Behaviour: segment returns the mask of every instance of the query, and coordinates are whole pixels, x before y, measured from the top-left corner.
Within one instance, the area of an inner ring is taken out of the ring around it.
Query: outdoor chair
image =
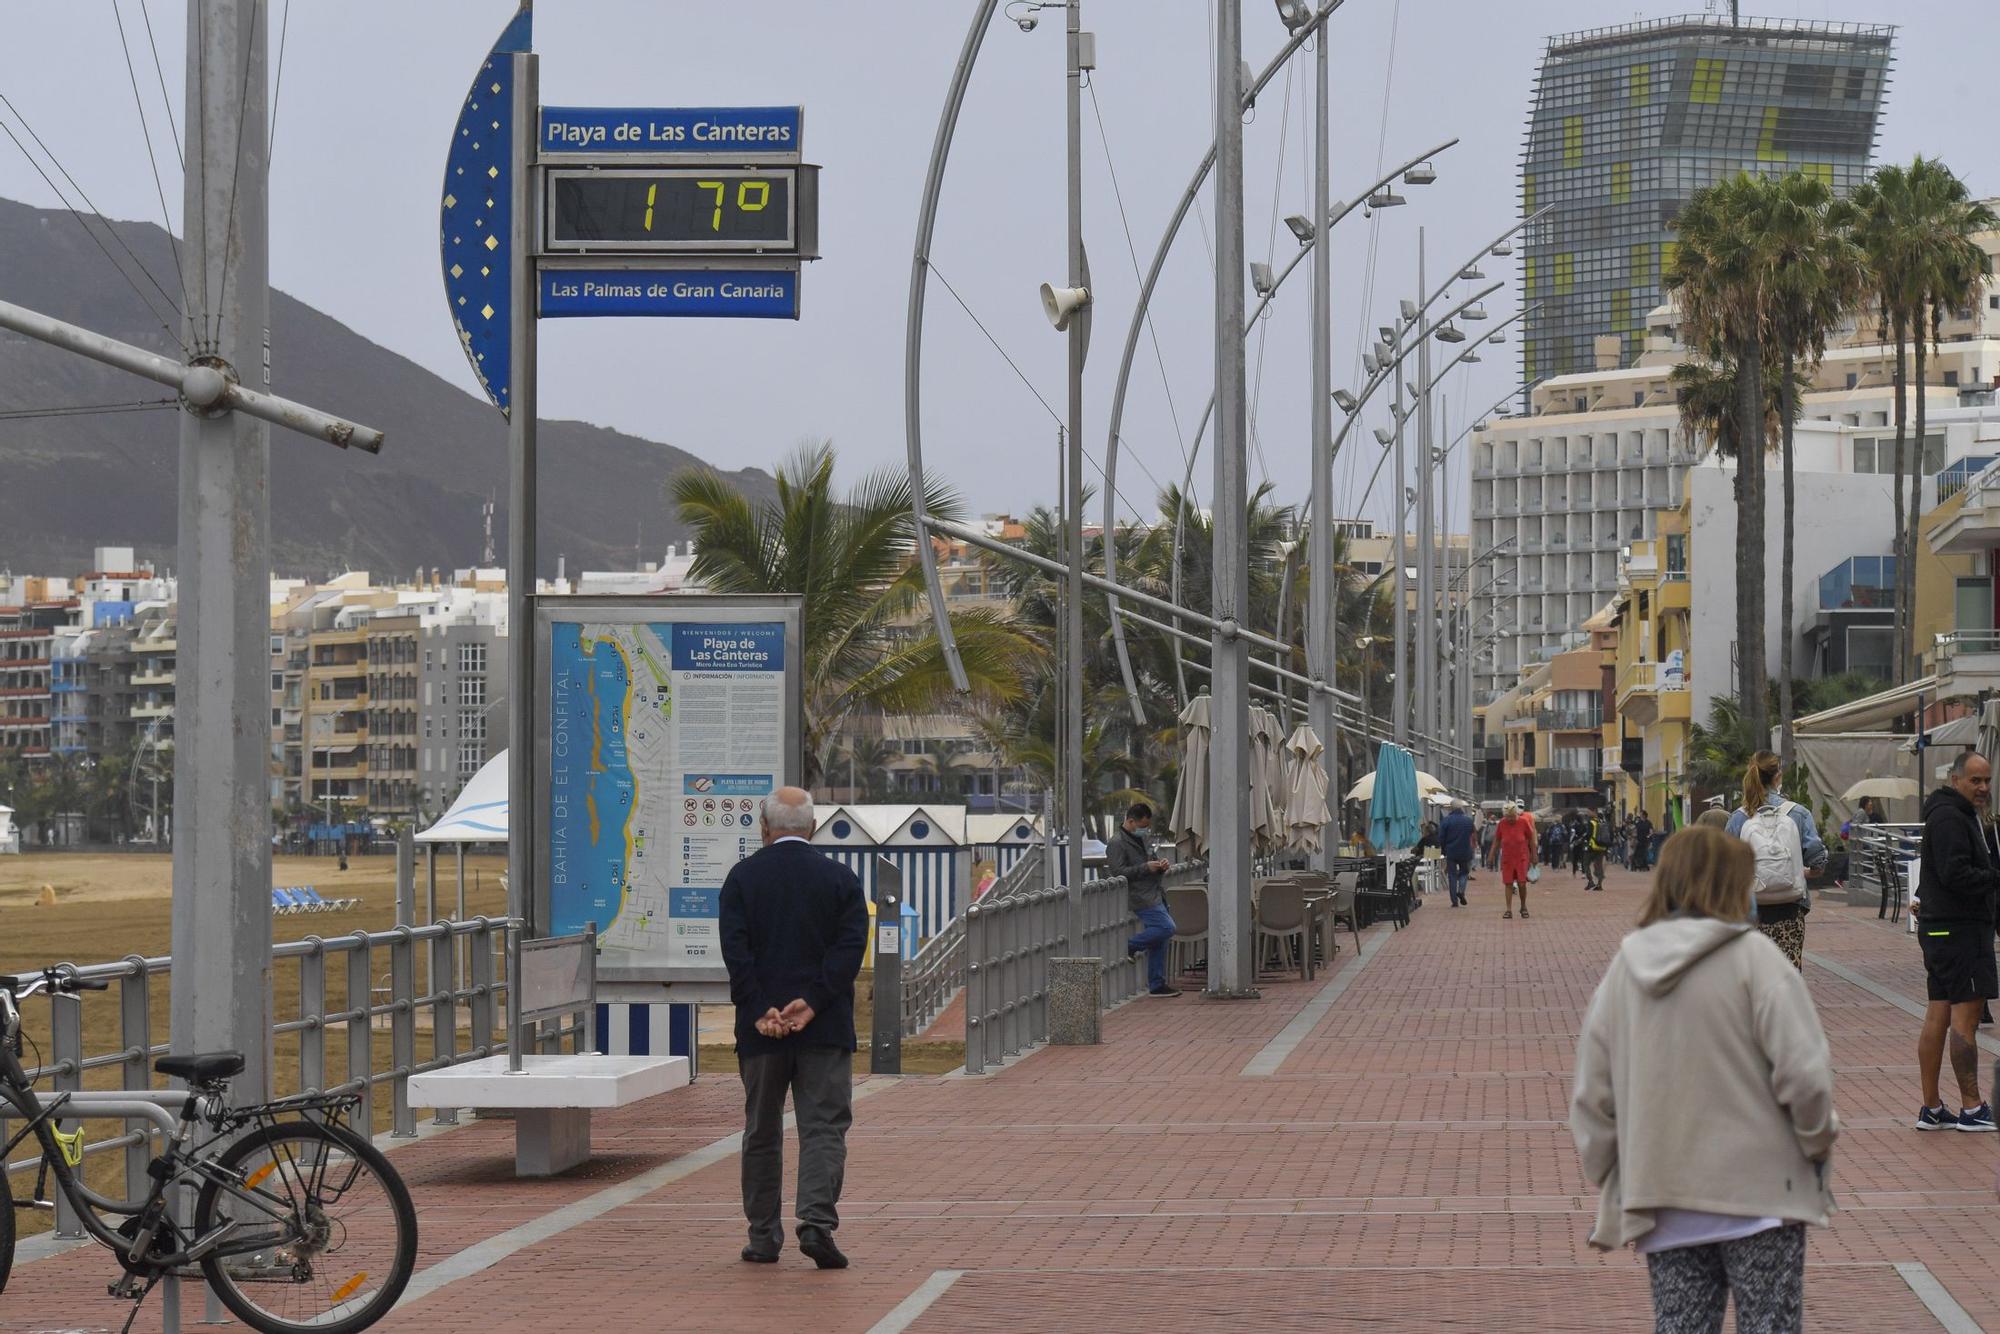
[[[1264,884],[1255,904],[1255,931],[1259,964],[1261,970],[1267,944],[1276,949],[1281,958],[1295,957],[1303,975],[1306,966],[1305,953],[1306,945],[1304,889],[1292,881],[1277,881]],[[1294,948],[1298,951],[1296,956],[1291,955]]]
[[[1398,930],[1408,924],[1413,893],[1412,883],[1414,864],[1412,860],[1406,859],[1395,866],[1386,888],[1378,875],[1371,883],[1365,882],[1357,892],[1357,902],[1366,908],[1371,921],[1386,917],[1393,922]]]
[[[1887,905],[1891,922],[1900,921],[1905,907],[1908,894],[1908,887],[1897,860],[1886,846],[1876,851],[1877,875],[1883,887],[1883,903]]]
[[[273,911],[277,915],[289,915],[299,911],[299,905],[293,898],[289,889],[272,888],[271,894]]]
[[[1204,885],[1186,885],[1166,888],[1165,905],[1176,926],[1175,934],[1169,942],[1167,963],[1170,976],[1178,977],[1194,970],[1197,962],[1205,968],[1209,928],[1208,888]]]
[[[1334,931],[1344,924],[1353,934],[1357,955],[1361,948],[1359,915],[1357,904],[1361,874],[1357,872],[1342,872],[1335,876],[1332,898],[1326,920]]]

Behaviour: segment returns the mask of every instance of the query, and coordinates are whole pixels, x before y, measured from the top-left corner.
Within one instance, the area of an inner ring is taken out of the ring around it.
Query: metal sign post
[[[871,945],[873,961],[872,977],[873,995],[870,1071],[875,1074],[901,1074],[902,1020],[902,871],[889,858],[878,858],[875,879],[875,938]]]
[[[534,777],[537,771],[535,584],[537,573],[537,327],[539,318],[623,316],[798,318],[800,263],[818,256],[818,168],[802,161],[803,110],[796,107],[710,108],[587,108],[539,106],[537,57],[532,50],[532,0],[523,0],[466,93],[448,155],[439,215],[446,299],[472,371],[509,423],[508,655],[509,669],[509,909],[536,936],[550,930],[548,887],[538,875]]]

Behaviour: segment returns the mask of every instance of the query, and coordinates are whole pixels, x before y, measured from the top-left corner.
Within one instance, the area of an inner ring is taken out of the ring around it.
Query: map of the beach
[[[784,629],[782,623],[557,623],[551,629],[549,771],[549,855],[551,930],[566,935],[594,922],[610,961],[720,966],[717,924],[720,885],[733,865],[758,847],[757,810],[761,798],[784,781]]]

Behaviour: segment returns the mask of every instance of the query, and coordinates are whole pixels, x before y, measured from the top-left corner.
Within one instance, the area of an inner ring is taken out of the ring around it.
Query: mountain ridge
[[[478,564],[484,543],[482,505],[496,501],[494,542],[505,550],[507,427],[491,404],[274,286],[271,295],[272,391],[386,431],[380,456],[347,451],[274,427],[271,433],[271,536],[274,573],[314,577],[354,568],[384,578]],[[39,342],[0,331],[0,568],[65,575],[85,568],[96,545],[132,546],[163,569],[174,566],[179,415],[170,409],[22,418],[5,414],[82,405],[124,404],[171,397],[162,387]],[[679,447],[579,421],[543,418],[538,431],[540,575],[552,575],[560,557],[570,570],[632,567],[635,534],[643,534],[647,559],[691,535],[672,510],[665,484],[680,469],[712,466]],[[169,304],[118,246],[103,238],[132,279],[126,282],[70,215],[0,198],[0,298],[178,359],[181,353],[139,291],[163,308]],[[157,224],[118,221],[116,233],[168,292],[178,283],[167,235]],[[761,469],[717,470],[755,500],[774,495],[775,482]],[[85,214],[100,238],[107,223]]]

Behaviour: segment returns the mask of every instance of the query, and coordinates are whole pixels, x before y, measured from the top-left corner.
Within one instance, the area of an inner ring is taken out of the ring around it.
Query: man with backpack
[[[1603,891],[1610,834],[1603,813],[1595,810],[1587,813],[1580,824],[1578,834],[1580,855],[1584,872],[1586,891]]]
[[[1637,816],[1634,826],[1629,866],[1633,871],[1646,871],[1651,863],[1653,828],[1648,814],[1642,810]]]
[[[1546,860],[1550,868],[1560,870],[1567,856],[1569,831],[1566,824],[1560,821],[1552,821],[1547,838]]]

